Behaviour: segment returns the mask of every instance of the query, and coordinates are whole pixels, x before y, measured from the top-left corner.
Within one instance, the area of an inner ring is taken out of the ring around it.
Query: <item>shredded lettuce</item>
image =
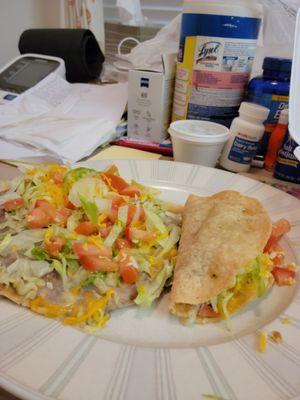
[[[10,233],[18,233],[24,230],[25,228],[25,221],[20,219],[15,215],[11,213],[6,213],[5,218],[5,220],[1,223],[0,224],[0,238],[3,239],[3,238],[7,232],[8,229]],[[4,232],[2,234],[1,230],[2,231]]]
[[[81,283],[81,286],[84,287],[86,287],[90,285],[93,285],[96,278],[97,279],[104,280],[105,274],[106,273],[100,272],[92,272],[94,273],[90,273]]]
[[[104,183],[98,178],[90,177],[86,177],[79,180],[73,184],[70,190],[68,197],[71,202],[77,207],[81,206],[80,196],[91,201],[95,201],[96,198],[100,198],[108,193],[108,189]]]
[[[11,243],[12,239],[12,238],[11,234],[7,234],[7,236],[6,234],[0,244],[0,255],[2,255],[9,247]]]
[[[118,219],[121,223],[122,225],[126,226],[128,215],[128,205],[124,205],[124,206],[119,207],[118,212]]]
[[[35,247],[31,249],[30,253],[32,257],[36,260],[45,260],[49,259],[49,257],[45,249],[41,247]]]
[[[256,289],[256,293],[257,297],[261,297],[268,290],[270,277],[271,277],[272,262],[267,254],[262,254],[252,261],[247,263],[242,269],[242,273],[236,276],[234,284],[229,288],[217,296],[217,302],[215,299],[211,302],[213,306],[214,310],[219,312],[224,316],[227,321],[227,326],[229,330],[231,330],[230,313],[228,309],[228,305],[231,299],[234,299],[236,295],[238,295],[240,291],[244,289],[245,284],[249,281],[253,283]],[[217,310],[215,309],[217,305]]]
[[[65,189],[68,193],[73,184],[79,180],[87,176],[93,176],[97,174],[97,172],[93,169],[82,167],[81,167],[70,170],[65,176],[63,181]]]
[[[168,233],[167,227],[165,225],[162,220],[157,214],[152,211],[147,207],[145,207],[146,221],[146,226],[149,231],[157,231],[161,234],[165,234]]]
[[[169,234],[167,237],[157,241],[163,248],[159,253],[158,256],[161,257],[168,253],[179,241],[180,239],[180,234],[181,230],[179,226],[173,225]]]
[[[76,228],[80,223],[83,215],[82,210],[74,210],[69,218],[68,217],[67,224],[67,228],[70,232],[74,232],[74,231]]]
[[[138,295],[135,300],[135,303],[143,308],[150,308],[154,300],[159,297],[164,287],[166,282],[172,275],[173,271],[173,267],[170,262],[166,261],[163,268],[161,270],[157,275],[155,279],[151,281],[143,282],[139,283],[137,288],[138,292]]]
[[[67,289],[67,283],[68,279],[67,274],[67,265],[65,259],[62,259],[62,261],[56,260],[56,259],[52,261],[52,266],[55,271],[61,276],[63,287],[65,289]]]
[[[7,286],[12,285],[20,296],[23,296],[27,299],[32,299],[36,297],[38,291],[41,287],[45,286],[44,276],[52,271],[51,265],[47,262],[43,261],[36,261],[24,258],[19,258],[8,267],[0,267],[0,283]]]
[[[94,272],[96,273],[92,273],[82,281],[81,286],[83,287],[87,287],[91,285],[94,285],[98,290],[100,294],[103,294],[107,292],[110,288],[114,288],[118,286],[120,282],[120,277],[118,273],[110,273]]]
[[[106,238],[103,244],[108,247],[112,247],[114,243],[122,232],[124,230],[124,226],[120,221],[116,221],[111,230],[109,234]]]
[[[52,271],[51,265],[47,261],[42,261],[32,260],[24,258],[18,258],[17,260],[7,267],[7,272],[11,275],[21,277],[38,277],[40,278]]]
[[[218,308],[219,310],[226,319],[229,319],[230,315],[228,310],[227,308],[229,300],[234,296],[234,293],[231,291],[223,291],[218,297]]]
[[[68,240],[63,247],[61,254],[61,259],[63,259],[66,264],[68,273],[72,274],[73,275],[80,267],[80,265],[76,255],[74,254],[72,242]]]
[[[78,195],[83,209],[85,213],[91,222],[96,225],[98,222],[98,214],[99,212],[97,207],[95,203],[88,200],[80,194]]]

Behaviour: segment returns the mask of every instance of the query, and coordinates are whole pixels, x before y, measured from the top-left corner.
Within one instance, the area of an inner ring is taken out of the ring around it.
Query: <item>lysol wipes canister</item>
[[[253,0],[184,0],[180,45],[178,58],[172,120],[193,119],[212,121],[228,126],[237,115],[249,78],[255,54],[262,16],[262,7]]]

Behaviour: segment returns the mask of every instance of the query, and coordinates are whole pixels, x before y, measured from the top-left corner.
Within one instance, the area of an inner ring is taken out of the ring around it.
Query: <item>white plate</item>
[[[229,333],[223,323],[200,326],[185,327],[167,313],[167,296],[160,300],[156,308],[148,312],[132,308],[114,313],[100,338],[86,335],[74,329],[63,326],[52,320],[36,315],[5,300],[0,300],[0,386],[22,398],[30,400],[52,399],[71,400],[201,400],[203,394],[217,395],[229,400],[272,400],[296,398],[300,393],[300,298],[298,287],[273,288],[269,294],[232,318],[233,332]],[[214,169],[180,163],[148,160],[142,161],[115,160],[123,176],[161,189],[163,198],[183,204],[189,193],[207,195],[226,189],[235,189],[260,200],[274,220],[284,217],[291,221],[293,228],[283,242],[288,261],[298,262],[300,250],[300,209],[298,200],[282,192],[247,178]],[[284,341],[281,345],[269,344],[266,354],[257,352],[257,330],[263,328],[267,333],[277,329],[282,333]],[[100,170],[113,162],[110,161],[95,161],[87,164]],[[288,317],[292,323],[284,325],[280,322],[283,317]]]

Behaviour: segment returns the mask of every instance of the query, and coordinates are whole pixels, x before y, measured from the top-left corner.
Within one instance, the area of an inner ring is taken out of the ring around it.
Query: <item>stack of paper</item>
[[[115,84],[102,86],[89,84],[71,84],[54,73],[10,103],[0,107],[0,159],[39,162],[55,161],[60,162],[75,162],[89,155],[99,146],[112,140],[115,134],[116,128],[126,107],[128,92],[126,83]]]

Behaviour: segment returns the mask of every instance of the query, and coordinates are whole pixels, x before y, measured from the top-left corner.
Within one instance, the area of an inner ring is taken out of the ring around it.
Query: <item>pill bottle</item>
[[[277,161],[275,167],[274,177],[278,179],[294,183],[300,184],[300,164],[299,160],[295,157],[294,152],[298,145],[292,138],[290,134],[288,129],[283,140],[282,146],[278,153]]]
[[[267,152],[268,144],[271,135],[279,119],[280,113],[283,109],[288,108],[289,99],[290,83],[291,76],[292,60],[268,57],[264,59],[263,68],[263,75],[252,79],[249,83],[247,91],[246,100],[269,108],[270,112],[267,121],[265,121],[265,132],[258,148],[257,155],[260,156],[265,156]]]
[[[230,137],[224,148],[220,161],[220,165],[227,170],[234,172],[246,172],[250,169],[251,163],[257,151],[258,144],[264,132],[264,122],[268,116],[269,112],[268,108],[256,104],[245,102],[243,102],[240,107],[239,112],[239,117],[235,118],[232,123],[230,129]]]
[[[269,142],[268,147],[267,154],[265,158],[264,168],[269,171],[274,171],[274,169],[276,162],[278,152],[280,149],[288,127],[289,117],[289,112],[287,108],[280,113],[280,117],[278,123],[272,133]]]

